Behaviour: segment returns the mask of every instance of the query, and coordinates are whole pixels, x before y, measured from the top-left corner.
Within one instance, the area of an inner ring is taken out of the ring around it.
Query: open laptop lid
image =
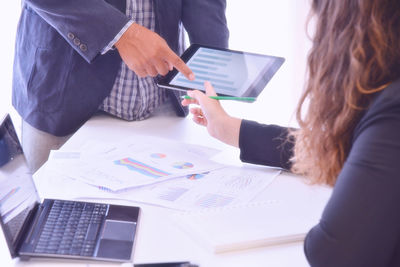
[[[20,234],[25,222],[39,201],[39,196],[36,189],[19,141],[13,124],[8,113],[1,121],[0,126],[0,222],[12,257],[16,257]]]

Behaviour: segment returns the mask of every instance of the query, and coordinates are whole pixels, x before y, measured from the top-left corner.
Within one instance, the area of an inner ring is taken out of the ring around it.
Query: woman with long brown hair
[[[187,92],[194,100],[183,100],[182,105],[197,104],[202,106],[190,109],[195,122],[206,127],[212,136],[226,143],[240,148],[242,161],[284,168],[305,176],[312,182],[334,186],[333,192],[318,224],[310,230],[304,244],[306,256],[312,266],[400,266],[400,213],[397,208],[400,204],[400,0],[313,0],[312,11],[316,19],[316,29],[313,39],[313,45],[308,60],[308,81],[297,110],[298,129],[290,129],[274,125],[265,125],[229,116],[216,100],[212,100],[199,91]],[[212,85],[206,83],[206,95],[215,95]]]

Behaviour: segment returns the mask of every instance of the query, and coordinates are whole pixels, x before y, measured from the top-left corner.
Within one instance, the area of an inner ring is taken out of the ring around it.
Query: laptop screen
[[[14,127],[9,115],[8,115],[1,121],[0,128],[0,219],[4,234],[12,254],[14,254],[17,243],[18,235],[29,212],[39,200],[39,198],[30,172]]]

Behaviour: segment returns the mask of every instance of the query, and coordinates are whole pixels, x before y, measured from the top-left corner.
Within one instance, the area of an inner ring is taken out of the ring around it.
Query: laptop
[[[140,213],[140,207],[124,206],[99,203],[49,199],[44,199],[41,203],[14,127],[8,113],[1,121],[0,126],[0,223],[12,257],[18,257],[22,260],[27,260],[33,257],[67,258],[123,262],[130,262],[132,258]]]

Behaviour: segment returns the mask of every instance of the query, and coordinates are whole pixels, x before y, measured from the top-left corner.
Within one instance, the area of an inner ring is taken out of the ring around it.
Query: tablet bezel
[[[188,47],[182,55],[181,58],[186,64],[193,55],[194,55],[199,48],[205,48],[217,50],[246,55],[250,55],[272,59],[274,60],[272,64],[265,67],[260,73],[253,81],[247,90],[241,95],[229,95],[221,93],[216,91],[217,95],[224,96],[249,97],[257,98],[278,70],[281,67],[285,60],[283,57],[274,56],[254,53],[215,47],[197,44],[193,44]],[[157,85],[162,88],[177,90],[181,91],[194,90],[193,88],[186,87],[178,85],[174,85],[170,84],[171,80],[179,73],[175,68],[166,75],[162,77],[158,80]],[[200,91],[204,91],[204,89]]]

